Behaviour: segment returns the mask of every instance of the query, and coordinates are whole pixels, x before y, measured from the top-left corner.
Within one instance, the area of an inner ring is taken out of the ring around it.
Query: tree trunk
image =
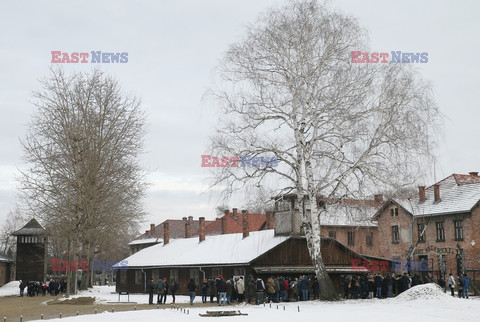
[[[67,277],[66,286],[66,298],[69,298],[70,296],[71,273],[67,268],[66,273]],[[68,243],[67,241],[67,262],[70,263],[71,244],[71,239],[69,233],[67,236]]]
[[[307,151],[305,154],[305,169],[310,207],[310,212],[308,215],[304,210],[304,216],[308,216],[307,220],[311,224],[306,226],[305,233],[308,247],[319,285],[319,296],[320,300],[339,300],[339,296],[335,289],[331,280],[326,270],[321,253],[321,231],[320,212],[317,205],[317,193],[314,181],[312,165],[310,159],[310,155]]]

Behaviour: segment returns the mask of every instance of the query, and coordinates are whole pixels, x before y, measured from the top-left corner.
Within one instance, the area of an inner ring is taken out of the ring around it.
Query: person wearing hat
[[[163,292],[160,299],[160,302],[161,304],[163,299],[163,303],[167,303],[166,302],[168,291],[169,286],[167,282],[167,278],[165,277],[164,276],[163,283]]]
[[[219,275],[219,281],[217,285],[217,290],[219,293],[219,306],[225,306],[227,289],[227,285],[225,281],[222,277],[223,276]]]

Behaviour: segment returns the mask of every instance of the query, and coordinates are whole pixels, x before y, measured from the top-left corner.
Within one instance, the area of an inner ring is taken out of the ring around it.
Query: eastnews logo
[[[220,158],[214,156],[208,155],[201,155],[202,161],[201,167],[254,167],[259,168],[274,167],[278,167],[278,159],[276,156],[270,157],[254,157],[246,155],[239,157],[232,157],[224,156]]]
[[[358,51],[351,51],[352,58],[351,63],[428,63],[428,52],[417,53],[396,51],[391,51],[391,58],[389,61],[390,54],[386,52],[377,52],[369,53]]]
[[[51,51],[51,63],[115,63],[128,63],[128,53],[126,52],[116,53],[96,51],[86,52],[74,52],[70,54],[65,52],[57,51]]]

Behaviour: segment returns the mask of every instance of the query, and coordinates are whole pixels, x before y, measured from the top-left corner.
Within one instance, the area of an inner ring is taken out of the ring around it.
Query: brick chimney
[[[379,203],[382,204],[383,202],[383,194],[377,194],[375,195],[374,196],[374,200]]]
[[[164,245],[168,244],[169,242],[169,224],[168,222],[164,222],[163,227],[164,225],[164,235],[163,239],[164,241]]]
[[[243,238],[245,238],[249,236],[249,227],[248,214],[247,210],[242,210],[242,214],[243,228]]]
[[[269,211],[267,211],[266,216],[266,229],[274,229],[274,217],[273,212]]]
[[[474,176],[478,176],[478,173],[480,172],[469,172],[469,175]]]
[[[440,194],[440,186],[437,184],[436,184],[432,187],[434,187],[434,202],[438,202],[441,201]]]
[[[425,186],[420,186],[418,187],[419,191],[419,201],[420,203],[425,201],[426,199],[425,190]]]
[[[205,217],[199,217],[199,225],[200,229],[199,238],[199,242],[201,242],[205,240]]]
[[[191,225],[190,221],[186,221],[185,224],[185,238],[190,238],[191,236]]]
[[[191,225],[193,222],[193,216],[189,216],[188,219],[188,220],[190,223]]]
[[[222,234],[226,234],[227,232],[227,217],[222,217],[221,220],[221,232]]]
[[[237,208],[233,208],[233,215],[236,219],[237,215]]]
[[[229,214],[229,210],[224,210],[224,214],[225,216]]]
[[[146,230],[145,233],[146,237],[149,235],[150,231],[148,230]]]
[[[150,224],[150,234],[153,235],[154,235],[155,231],[155,224]]]

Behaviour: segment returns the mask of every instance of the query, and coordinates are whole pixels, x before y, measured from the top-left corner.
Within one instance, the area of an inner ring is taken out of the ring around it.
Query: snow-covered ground
[[[18,281],[12,281],[0,287],[0,297],[5,296],[17,295],[21,294],[18,292],[20,291],[19,286],[20,282]]]
[[[90,290],[83,291],[73,297],[91,296],[96,298],[96,303],[105,305],[105,312],[95,315],[94,321],[113,321],[117,322],[126,321],[163,319],[177,322],[204,321],[210,319],[198,316],[208,311],[223,310],[239,310],[249,316],[222,317],[220,321],[258,321],[263,320],[279,322],[306,321],[377,321],[381,319],[387,321],[421,321],[425,322],[434,321],[479,321],[480,298],[461,299],[445,294],[436,284],[427,284],[414,287],[396,298],[380,300],[376,299],[366,300],[348,300],[336,302],[321,302],[317,301],[286,303],[277,304],[256,306],[243,304],[224,307],[197,307],[188,305],[189,298],[185,296],[176,296],[177,305],[189,310],[189,315],[178,310],[171,309],[171,305],[162,305],[158,310],[154,305],[152,310],[143,310],[112,313],[108,302],[118,302],[118,295],[113,287],[103,286],[97,286]],[[18,295],[18,282],[11,282],[0,288],[0,296]],[[130,294],[130,301],[140,304],[148,304],[148,294]],[[85,315],[76,317],[62,318],[63,322],[75,322],[92,321],[92,315]],[[127,296],[121,296],[121,302],[127,302]],[[196,296],[195,303],[201,302],[201,297]],[[171,303],[171,296],[167,296],[167,303]]]
[[[111,313],[107,302],[118,302],[118,294],[111,294],[113,287],[96,287],[92,290],[83,292],[75,296],[96,296],[97,302],[106,304],[104,313],[100,313],[95,316],[94,321],[113,321],[117,322],[138,320],[147,321],[159,320],[180,322],[205,321],[212,319],[198,316],[208,311],[221,310],[239,310],[249,316],[222,317],[220,321],[270,321],[281,322],[304,321],[380,321],[436,321],[479,321],[480,298],[476,297],[465,299],[454,298],[442,292],[436,285],[428,284],[414,287],[397,298],[379,300],[375,299],[367,300],[348,300],[336,302],[321,302],[317,301],[285,303],[278,304],[254,306],[245,304],[225,307],[197,307],[187,304],[188,300],[187,296],[177,296],[177,305],[189,310],[188,314],[172,309],[170,305],[162,306],[158,309],[149,310]],[[92,315],[85,315],[76,317],[64,318],[60,321],[82,322],[92,321]],[[148,303],[148,296],[144,294],[132,294],[129,299],[138,303]],[[171,303],[171,297],[169,296],[167,303]],[[201,297],[197,297],[195,301],[201,301]],[[122,297],[122,301],[126,301],[126,297]]]

